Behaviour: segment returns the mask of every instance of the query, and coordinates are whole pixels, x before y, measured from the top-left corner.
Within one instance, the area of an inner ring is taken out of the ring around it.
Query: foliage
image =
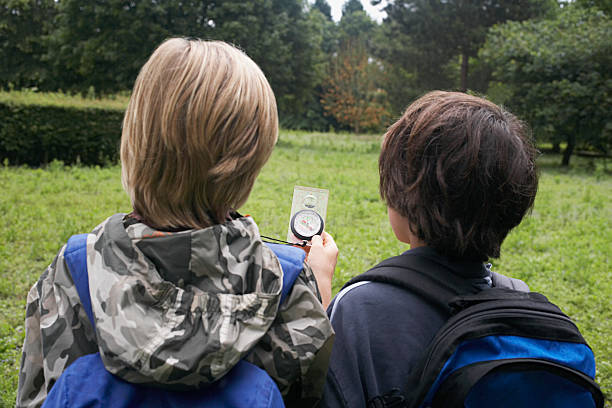
[[[561,141],[570,147],[610,151],[612,124],[605,118],[610,110],[610,51],[601,43],[611,36],[604,29],[584,27],[568,22],[557,39],[552,24],[546,35],[538,22],[543,16],[557,22],[556,12],[563,14],[577,8],[599,21],[609,21],[612,10],[610,0],[487,0],[479,1],[447,0],[401,0],[384,2],[388,17],[379,25],[364,11],[361,0],[345,0],[341,20],[336,24],[331,17],[331,8],[326,0],[214,0],[205,2],[189,0],[144,1],[102,0],[87,2],[76,0],[0,0],[0,88],[57,91],[103,96],[129,91],[142,64],[160,42],[172,35],[229,41],[240,47],[259,64],[270,82],[277,98],[281,125],[296,129],[325,130],[355,128],[355,121],[333,113],[346,110],[346,106],[330,107],[334,100],[329,93],[335,78],[330,76],[350,46],[364,47],[368,62],[361,94],[356,100],[374,103],[360,128],[373,124],[382,108],[396,118],[412,100],[429,90],[462,88],[501,97],[536,127],[538,136],[558,146]],[[525,24],[512,26],[525,31],[525,40],[516,32],[509,33],[496,28],[490,36],[496,56],[476,55],[491,24],[530,18]],[[541,67],[528,61],[543,59],[559,73],[572,63],[575,70],[582,70],[579,78],[543,76],[533,80]],[[511,60],[510,47],[516,50],[527,47],[535,52],[514,60],[516,65],[502,63]],[[580,58],[598,61],[595,68],[586,63],[580,68]],[[593,45],[584,36],[587,31],[597,37]],[[548,43],[535,44],[541,32]],[[578,114],[583,116],[579,123],[571,120]],[[384,125],[384,116],[373,128]],[[584,37],[572,39],[570,33]],[[371,0],[381,6],[382,0]],[[497,77],[491,77],[494,67]]]
[[[612,53],[612,20],[600,11],[573,6],[565,6],[554,19],[537,21],[511,22],[493,29],[481,54],[495,69],[496,79],[510,86],[512,96],[509,102],[512,108],[530,123],[539,137],[555,143],[565,140],[567,144],[562,164],[567,165],[574,148],[578,146],[593,148],[605,153],[612,148]]]
[[[329,15],[325,14],[325,5],[329,8],[328,4],[323,0],[314,4],[307,14],[308,21],[305,28],[308,32],[307,36],[311,41],[307,46],[311,53],[311,81],[310,85],[312,88],[301,106],[295,106],[292,111],[281,112],[280,119],[282,127],[294,129],[303,129],[325,131],[332,127],[337,127],[338,123],[333,118],[324,115],[324,110],[319,98],[323,90],[323,83],[325,76],[329,69],[330,57],[337,49],[338,38],[336,31],[336,26]]]
[[[176,36],[223,40],[237,45],[258,63],[267,76],[276,94],[281,115],[299,115],[306,104],[314,98],[314,89],[319,79],[314,68],[318,50],[311,46],[313,33],[302,0],[258,0],[248,1],[230,0],[205,2],[168,0],[163,2],[110,0],[87,2],[76,0],[0,0],[0,86],[8,87],[10,83],[18,88],[35,86],[41,90],[54,91],[61,90],[86,94],[91,88],[101,96],[131,89],[140,68],[153,51],[164,39]]]
[[[341,124],[347,126],[356,133],[364,130],[380,128],[384,119],[388,114],[385,104],[385,96],[384,91],[376,86],[374,79],[377,66],[370,63],[363,44],[347,42],[340,49],[337,55],[333,58],[321,101],[327,113],[332,116]]]
[[[373,54],[382,66],[382,72],[380,84],[381,88],[385,90],[390,112],[393,117],[399,117],[411,102],[427,91],[418,75],[418,70],[414,63],[419,59],[418,51],[414,46],[410,37],[393,28],[393,23],[386,23],[374,32],[374,45]],[[438,67],[439,72],[443,71],[445,67]]]
[[[450,88],[449,78],[438,73],[438,67],[447,63],[456,56],[461,56],[460,90],[468,90],[468,76],[469,58],[476,56],[479,48],[484,43],[487,30],[495,24],[509,20],[523,20],[550,11],[557,3],[553,0],[494,0],[484,1],[440,0],[403,0],[390,2],[385,8],[388,16],[384,23],[392,25],[393,29],[410,36],[420,55],[417,64],[421,80],[427,83],[427,87],[440,88]]]
[[[360,0],[347,0],[343,5],[342,9],[343,17],[352,14],[356,12],[364,12],[364,8],[363,7]]]
[[[320,59],[319,50],[311,46],[315,33],[301,0],[262,0],[247,2],[236,0],[219,2],[215,21],[222,22],[213,37],[232,42],[243,48],[252,59],[258,63],[267,77],[276,95],[280,117],[289,116],[300,116],[309,102],[315,97],[315,85],[320,82],[319,71],[316,66]],[[232,13],[227,12],[231,9]]]
[[[326,56],[327,60],[326,69],[321,76],[321,84],[317,88],[322,113],[333,122],[334,128],[351,129],[356,132],[365,129],[379,129],[387,112],[386,92],[381,88],[382,78],[380,64],[374,58],[371,50],[375,48],[373,40],[378,29],[377,24],[366,14],[359,0],[351,0],[344,4],[342,17],[337,26],[328,27],[335,31],[334,36],[327,36],[333,41],[326,41]]]
[[[19,88],[24,88],[34,87],[48,78],[49,73],[42,57],[46,52],[45,36],[49,33],[56,11],[55,0],[0,0],[0,85],[6,85],[10,84]]]
[[[313,4],[313,9],[317,9],[327,20],[332,21],[331,8],[329,4],[328,4],[326,0],[316,0]]]
[[[12,164],[26,164],[34,166],[45,164],[54,159],[61,160],[67,163],[102,164],[116,161],[118,157],[118,147],[121,134],[121,126],[124,110],[124,102],[107,102],[106,104],[59,95],[41,95],[30,93],[0,93],[0,161],[6,160]]]
[[[328,115],[322,101],[328,85],[328,75],[336,61],[340,48],[344,49],[355,43],[365,44],[368,55],[373,47],[370,40],[377,28],[376,24],[366,13],[358,0],[348,2],[344,4],[342,17],[338,25],[332,21],[329,7],[325,0],[314,2],[308,13],[308,26],[309,34],[306,36],[312,40],[308,46],[313,52],[313,62],[312,71],[314,75],[312,83],[313,87],[311,95],[301,110],[287,114],[281,114],[281,125],[294,129],[327,130],[331,128],[338,129],[344,129],[348,128],[346,124],[337,120],[334,115]]]
[[[612,177],[603,168],[604,162],[577,157],[570,168],[559,169],[555,164],[559,156],[540,157],[541,182],[534,210],[509,236],[502,247],[502,257],[494,262],[494,271],[525,279],[532,289],[544,293],[575,320],[596,354],[599,381],[608,397],[612,395],[612,306],[609,300],[612,295],[611,245],[612,241]],[[0,167],[0,268],[3,278],[0,283],[0,406],[14,406],[20,354],[24,333],[25,298],[28,291],[71,234],[89,231],[111,214],[130,211],[129,199],[121,187],[119,167],[65,167],[62,163],[54,162],[44,169]],[[333,284],[335,293],[351,277],[366,270],[383,259],[403,252],[407,247],[396,240],[388,223],[385,206],[379,198],[377,161],[380,145],[380,137],[294,132],[282,132],[277,146],[257,180],[250,198],[240,212],[252,214],[263,235],[282,238],[286,235],[294,185],[329,188],[330,196],[326,225],[339,247],[340,253]]]
[[[119,0],[103,0],[95,2],[84,2],[76,0],[57,1],[57,15],[48,39],[46,56],[52,71],[52,77],[40,86],[47,91],[60,89],[85,93],[91,87],[104,94],[130,89],[140,68],[157,45],[171,34],[172,29],[167,23],[181,24],[172,15],[178,2],[166,2],[165,6],[143,1],[126,2]],[[188,36],[195,33],[185,32]]]
[[[346,45],[349,43],[361,43],[366,44],[368,53],[374,45],[370,41],[377,25],[364,10],[359,0],[350,0],[344,4],[342,17],[337,26],[339,46]]]
[[[589,8],[597,8],[602,11],[606,13],[608,17],[612,17],[612,3],[608,0],[575,0],[576,4],[582,7]],[[573,1],[567,0],[563,0],[563,3],[570,3]]]

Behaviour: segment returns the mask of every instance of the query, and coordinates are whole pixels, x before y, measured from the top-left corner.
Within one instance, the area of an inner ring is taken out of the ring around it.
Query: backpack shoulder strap
[[[422,297],[439,309],[450,314],[451,310],[449,303],[451,299],[460,295],[477,293],[480,289],[472,282],[456,275],[451,269],[438,262],[422,256],[416,256],[409,253],[408,253],[385,260],[366,272],[353,278],[346,283],[343,289],[351,286],[359,282],[368,281],[391,284],[408,290]]]
[[[93,315],[89,289],[87,262],[87,238],[88,234],[78,234],[70,237],[67,243],[64,253],[64,258],[68,267],[68,270],[72,278],[78,293],[82,305],[95,331],[95,321]]]
[[[280,303],[283,302],[290,292],[298,276],[302,272],[304,261],[306,254],[302,249],[287,245],[270,243],[265,243],[275,254],[279,260],[283,273],[283,279]]]

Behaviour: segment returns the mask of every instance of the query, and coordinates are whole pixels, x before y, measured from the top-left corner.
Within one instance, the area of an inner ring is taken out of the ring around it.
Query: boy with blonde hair
[[[235,212],[247,199],[260,170],[270,156],[279,132],[275,97],[262,71],[244,53],[225,43],[171,38],[157,48],[139,74],[124,118],[121,145],[122,181],[134,208],[130,214],[114,214],[88,234],[86,244],[88,278],[93,316],[91,324],[72,278],[65,245],[27,296],[26,335],[21,363],[17,407],[40,407],[57,379],[79,357],[99,352],[106,370],[127,381],[176,389],[196,389],[219,380],[243,358],[263,369],[274,379],[287,403],[316,401],[321,393],[333,333],[321,302],[328,304],[337,249],[330,235],[315,238],[309,256],[286,299],[279,302],[284,273],[274,252],[263,243],[254,221]]]

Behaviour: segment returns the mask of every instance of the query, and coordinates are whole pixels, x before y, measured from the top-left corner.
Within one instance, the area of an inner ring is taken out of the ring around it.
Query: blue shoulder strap
[[[279,260],[283,273],[283,283],[280,303],[283,302],[290,292],[298,276],[302,270],[304,261],[306,254],[302,249],[287,245],[282,244],[266,243],[266,244],[275,254]]]
[[[91,323],[95,332],[95,322],[93,315],[89,289],[86,252],[87,234],[78,234],[69,238],[64,254],[64,258],[68,267],[69,272],[71,275],[78,293],[80,300]]]

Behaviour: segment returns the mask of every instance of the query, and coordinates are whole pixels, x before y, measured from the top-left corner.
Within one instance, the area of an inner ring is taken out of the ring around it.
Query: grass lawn
[[[608,398],[612,397],[612,306],[610,299],[612,292],[612,177],[601,160],[596,162],[574,157],[571,169],[559,169],[560,156],[544,156],[540,159],[541,183],[534,211],[504,242],[501,259],[493,261],[495,271],[526,280],[533,290],[544,293],[574,319],[595,352],[598,366],[597,378]],[[71,234],[87,232],[111,214],[130,210],[128,199],[121,187],[119,167],[103,168],[64,167],[59,163],[53,163],[45,169],[0,167],[0,344],[0,407],[14,405],[20,354],[24,333],[23,323],[25,300],[28,291]],[[326,228],[335,238],[341,253],[333,284],[336,292],[349,277],[364,271],[384,258],[403,252],[408,247],[396,241],[387,220],[385,208],[379,199],[377,162],[379,138],[283,132],[271,159],[260,175],[249,200],[240,211],[251,215],[259,225],[261,234],[285,239],[294,184],[330,189]]]

